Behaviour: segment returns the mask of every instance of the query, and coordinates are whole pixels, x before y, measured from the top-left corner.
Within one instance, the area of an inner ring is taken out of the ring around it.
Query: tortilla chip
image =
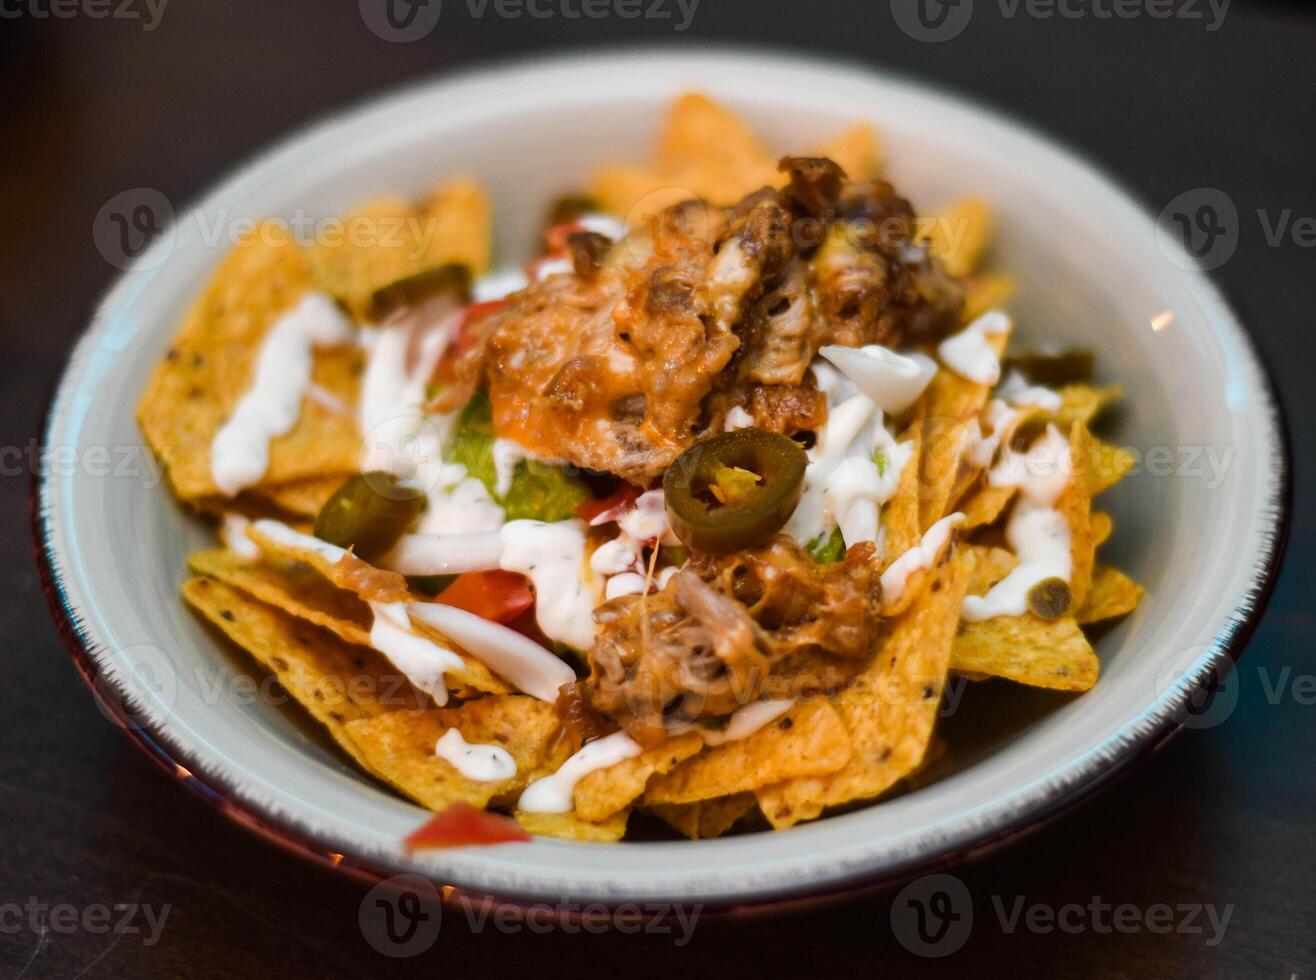
[[[966,293],[965,304],[962,313],[962,322],[967,324],[988,311],[1003,307],[1013,296],[1017,290],[1017,284],[1013,278],[1006,275],[987,273],[970,277],[965,283]]]
[[[1088,491],[1090,476],[1088,469],[1092,459],[1092,438],[1081,422],[1074,422],[1070,437],[1070,454],[1073,475],[1054,505],[1056,510],[1064,516],[1069,526],[1071,563],[1069,586],[1073,601],[1072,610],[1082,606],[1090,584],[1095,553],[1095,546],[1089,520],[1091,501]]]
[[[336,562],[311,549],[277,541],[263,533],[258,526],[254,525],[248,528],[248,536],[259,545],[266,554],[309,565],[338,587],[350,591],[365,600],[387,603],[405,601],[412,598],[405,578],[397,573],[373,566],[349,552]]]
[[[993,523],[999,518],[1014,497],[1018,487],[1010,486],[993,486],[984,482],[961,499],[956,509],[965,515],[965,522],[962,528],[966,531],[972,528]]]
[[[920,219],[919,224],[926,229],[925,236],[932,254],[941,259],[948,272],[957,277],[968,276],[977,269],[990,242],[993,220],[990,208],[985,201],[977,198],[965,198],[950,203],[939,210],[938,214]]]
[[[367,603],[354,593],[337,587],[309,565],[267,557],[253,563],[224,548],[198,551],[189,557],[189,565],[195,573],[211,576],[291,615],[327,629],[346,642],[369,647],[373,615]],[[426,624],[415,622],[415,628],[461,656],[464,668],[446,675],[448,689],[459,699],[482,693],[509,694],[514,689],[492,673],[483,662],[465,653]]]
[[[517,810],[514,814],[516,820],[529,834],[577,841],[611,843],[621,840],[625,833],[629,810],[621,810],[602,822],[592,823],[581,819],[573,812],[559,814],[549,813],[533,813]]]
[[[861,123],[852,126],[836,134],[812,151],[813,155],[830,158],[844,170],[850,181],[861,181],[873,179],[881,172],[883,161],[883,152],[876,130],[869,124]]]
[[[1113,530],[1113,521],[1109,514],[1101,511],[1092,511],[1089,520],[1094,546],[1099,546],[1108,540]]]
[[[668,739],[663,743],[606,769],[594,771],[582,778],[575,788],[574,799],[575,812],[582,820],[597,824],[627,806],[643,794],[646,786],[652,776],[665,773],[703,748],[703,741],[698,733],[691,731]]]
[[[912,451],[900,477],[895,495],[882,506],[880,514],[882,550],[881,567],[883,571],[900,556],[919,543],[921,538],[920,517],[920,464],[922,449],[921,424],[911,426],[903,441],[913,442]]]
[[[819,777],[794,779],[757,790],[759,806],[774,828],[783,828],[817,816],[827,807],[875,797],[919,767],[933,730],[950,661],[952,640],[961,602],[974,567],[974,553],[959,547],[939,566],[936,580],[893,625],[891,633],[867,670],[835,698],[855,750],[849,762],[839,771]]]
[[[325,228],[307,254],[316,279],[325,290],[341,300],[358,320],[369,320],[372,294],[398,280],[447,265],[466,266],[474,279],[488,270],[491,250],[491,215],[489,201],[480,183],[460,176],[436,187],[419,206],[399,196],[383,196],[366,202],[345,216],[340,223]]]
[[[734,203],[745,194],[766,184],[779,184],[775,158],[741,119],[728,109],[699,93],[686,93],[675,100],[669,108],[658,143],[657,164],[659,171],[679,185],[690,187],[697,195],[714,204],[727,205]]]
[[[1088,470],[1088,482],[1090,495],[1095,496],[1115,485],[1136,466],[1137,459],[1133,452],[1129,449],[1108,444],[1093,438],[1091,448],[1091,460]]]
[[[285,483],[261,486],[254,491],[254,495],[286,514],[298,517],[314,518],[328,500],[352,474],[346,473],[317,476]]]
[[[756,795],[749,792],[686,804],[660,804],[652,807],[654,813],[683,835],[692,840],[716,838],[724,833],[757,807]]]
[[[669,773],[652,780],[645,794],[646,803],[687,803],[743,792],[793,777],[831,773],[845,765],[851,754],[850,740],[835,708],[826,700],[821,698],[799,703],[783,716],[744,739],[713,747],[683,763]]]
[[[330,732],[333,738],[368,772],[376,771],[346,730],[349,723],[419,706],[418,696],[405,677],[375,650],[343,642],[331,633],[294,618],[215,579],[200,577],[187,580],[181,589],[184,599],[276,677],[284,689]]]
[[[1098,565],[1095,570],[1090,589],[1084,602],[1080,607],[1075,618],[1081,626],[1126,615],[1137,607],[1144,590],[1125,574],[1111,567]]]
[[[1016,617],[998,617],[975,623],[963,623],[954,643],[952,665],[958,671],[982,673],[1038,687],[1077,692],[1089,690],[1096,682],[1100,664],[1072,615],[1051,622],[1028,613]]]
[[[203,293],[189,311],[169,352],[156,368],[138,407],[138,420],[149,445],[163,463],[177,495],[186,501],[221,495],[211,475],[210,450],[214,438],[249,387],[262,340],[274,323],[314,287],[305,255],[281,224],[270,221],[242,240],[223,260]],[[262,484],[278,484],[332,472],[346,472],[356,469],[360,440],[355,420],[307,398],[294,429],[270,442],[269,462]],[[357,403],[360,354],[354,347],[315,351],[312,380],[348,406]]]
[[[1006,577],[1019,563],[1019,559],[1007,549],[978,544],[970,546],[975,558],[974,566],[966,590],[966,595],[980,596],[985,594],[996,584]]]
[[[1061,398],[1061,407],[1048,419],[1063,431],[1069,430],[1076,421],[1090,427],[1094,419],[1106,408],[1122,397],[1123,389],[1118,385],[1096,388],[1086,384],[1072,384],[1061,387],[1058,392]]]
[[[484,809],[495,798],[519,792],[526,784],[563,762],[566,754],[558,749],[560,726],[553,706],[524,695],[503,695],[477,698],[455,707],[400,711],[347,723],[347,732],[374,771],[383,780],[426,808],[437,811],[460,800]],[[471,780],[435,753],[436,742],[451,728],[457,728],[468,743],[500,746],[512,756],[517,766],[517,774],[509,779],[485,782]]]

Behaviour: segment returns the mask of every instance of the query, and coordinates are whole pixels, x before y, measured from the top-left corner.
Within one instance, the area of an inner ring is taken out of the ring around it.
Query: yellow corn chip
[[[835,699],[853,744],[854,754],[844,768],[829,775],[786,781],[757,790],[759,806],[774,828],[783,828],[819,815],[825,808],[877,796],[919,767],[932,733],[951,656],[952,642],[960,606],[974,566],[974,554],[969,549],[958,549],[939,566],[937,579],[894,624],[889,637],[868,669]]]
[[[629,810],[621,810],[600,823],[592,823],[581,819],[573,812],[560,814],[544,813],[531,813],[517,810],[514,814],[515,819],[525,830],[534,835],[586,842],[612,843],[621,839],[625,833]]]
[[[1012,277],[998,274],[986,273],[968,278],[965,283],[966,292],[965,303],[962,313],[963,322],[968,323],[990,310],[1003,307],[1013,296],[1017,289],[1017,285]]]
[[[749,792],[685,804],[660,804],[652,807],[654,813],[683,835],[690,839],[710,839],[720,836],[753,810],[757,804],[754,794]]]
[[[454,707],[399,711],[347,723],[347,733],[379,777],[429,810],[440,810],[460,800],[484,809],[494,798],[517,792],[530,781],[564,762],[565,752],[555,750],[561,728],[552,706],[525,695],[505,695],[476,698]],[[499,746],[508,752],[516,763],[516,775],[507,779],[487,782],[470,779],[436,753],[436,743],[451,727],[459,730],[466,743]]]
[[[966,277],[976,270],[990,242],[993,222],[991,210],[985,201],[975,198],[966,198],[952,202],[941,209],[937,215],[920,219],[920,225],[926,229],[925,236],[932,254],[942,260],[948,272],[955,276]]]
[[[223,583],[203,576],[186,581],[181,589],[185,600],[276,676],[282,687],[328,730],[334,739],[367,771],[376,772],[345,728],[352,722],[418,706],[418,698],[407,679],[374,650],[345,643],[332,634],[268,606]]]
[[[1083,625],[1123,616],[1135,609],[1143,593],[1142,588],[1125,574],[1111,567],[1098,565],[1095,570],[1090,589],[1084,602],[1079,609],[1076,616],[1078,624]]]
[[[875,129],[870,125],[861,122],[834,135],[813,151],[813,155],[830,158],[844,170],[849,180],[863,181],[875,178],[882,169],[882,149]]]
[[[1113,522],[1109,514],[1099,511],[1092,511],[1090,518],[1090,524],[1094,547],[1099,546],[1108,540],[1113,530]]]
[[[1096,388],[1086,384],[1071,384],[1060,388],[1061,405],[1058,411],[1049,419],[1063,431],[1069,430],[1076,421],[1090,427],[1093,420],[1107,407],[1123,396],[1123,389],[1118,385]]]
[[[965,515],[964,530],[988,524],[994,523],[1013,499],[1018,488],[1011,486],[994,486],[983,482],[963,498],[956,509]]]
[[[1098,439],[1093,439],[1091,449],[1091,463],[1088,469],[1089,491],[1092,497],[1114,486],[1136,466],[1136,458],[1131,450],[1105,443]]]
[[[912,451],[908,461],[902,471],[895,495],[882,506],[880,517],[882,529],[882,543],[881,567],[883,571],[902,554],[919,544],[921,538],[920,517],[920,463],[922,452],[922,426],[915,423],[905,435],[905,441],[912,442]]]
[[[1071,563],[1069,586],[1073,601],[1072,610],[1081,607],[1090,585],[1095,552],[1095,546],[1089,520],[1091,501],[1089,493],[1092,437],[1081,422],[1074,422],[1070,438],[1070,453],[1073,475],[1056,502],[1055,509],[1064,516],[1069,526]]]
[[[958,671],[973,672],[1006,678],[1026,685],[1076,692],[1089,690],[1097,681],[1100,662],[1072,616],[1048,622],[1030,613],[1015,617],[998,617],[975,623],[963,623],[954,643],[952,665]]]
[[[1007,576],[1019,563],[1018,558],[1006,549],[978,544],[970,546],[975,558],[974,568],[966,589],[966,595],[980,596],[985,594],[989,589]]]
[[[397,573],[373,566],[349,552],[335,563],[317,551],[276,540],[261,532],[255,524],[248,531],[248,536],[258,544],[266,554],[309,565],[336,586],[349,591],[368,601],[389,602],[407,601],[411,596],[405,578]]]
[[[491,249],[490,204],[480,184],[461,176],[435,188],[419,207],[398,196],[385,196],[366,202],[343,218],[342,222],[325,228],[307,254],[316,278],[324,289],[343,301],[357,319],[369,319],[372,294],[395,281],[446,265],[463,265],[476,277],[487,271]]]
[[[319,571],[298,562],[267,558],[253,563],[225,549],[208,549],[189,556],[189,565],[194,572],[217,579],[291,615],[327,629],[346,642],[369,647],[373,614],[367,603],[354,593],[334,586]],[[447,686],[456,697],[465,698],[480,693],[510,693],[513,689],[492,673],[484,663],[462,652],[452,643],[421,622],[415,628],[431,635],[435,640],[461,657],[464,667],[447,675]]]
[[[824,698],[799,703],[783,716],[744,739],[713,747],[681,764],[669,773],[651,780],[645,795],[646,803],[686,803],[743,792],[796,776],[817,775],[835,771],[845,764],[851,753],[850,740],[835,708]]]
[[[314,518],[323,506],[351,475],[347,472],[308,478],[284,483],[260,486],[254,491],[254,495],[286,514],[299,517]]]
[[[281,224],[270,222],[243,239],[221,263],[204,292],[189,311],[168,354],[156,368],[138,407],[138,420],[149,444],[164,464],[176,493],[185,502],[220,495],[211,473],[210,450],[214,438],[251,384],[259,349],[266,332],[313,287],[305,255]],[[355,420],[307,398],[293,430],[272,440],[264,484],[278,484],[333,472],[347,472],[356,469],[360,442]],[[346,405],[355,405],[359,386],[360,352],[354,348],[315,351],[311,380]]]
[[[625,808],[642,795],[651,776],[665,773],[703,748],[702,739],[697,732],[690,731],[668,739],[664,743],[606,769],[595,771],[582,778],[576,787],[574,797],[575,812],[582,819],[592,823],[601,822],[616,812]]]

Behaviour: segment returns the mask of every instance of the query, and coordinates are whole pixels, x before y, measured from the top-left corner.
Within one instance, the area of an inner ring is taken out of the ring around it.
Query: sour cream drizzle
[[[947,368],[969,381],[985,385],[995,385],[999,379],[1001,370],[1000,359],[989,338],[993,336],[1008,333],[1011,327],[1009,317],[998,309],[981,315],[960,332],[942,341],[937,348],[938,355]]]
[[[966,596],[961,612],[963,620],[975,622],[1001,616],[1018,616],[1028,611],[1027,596],[1033,586],[1045,579],[1054,577],[1069,581],[1072,569],[1070,528],[1064,515],[1052,507],[1073,475],[1069,444],[1053,426],[1048,426],[1046,434],[1026,453],[1009,453],[989,475],[989,482],[996,486],[1018,486],[1020,494],[1005,528],[1006,542],[1021,562],[1006,577],[990,589],[985,596]]]
[[[230,512],[224,514],[221,530],[221,539],[227,548],[244,560],[251,561],[260,560],[262,553],[260,548],[247,534],[247,528],[252,524],[248,518],[240,514]]]
[[[477,782],[493,782],[513,778],[517,771],[516,762],[509,752],[500,746],[480,743],[468,743],[458,728],[450,728],[436,741],[435,754],[446,761],[468,779]]]
[[[795,704],[793,699],[759,700],[742,707],[733,712],[726,727],[720,730],[700,725],[698,729],[705,743],[710,746],[716,746],[743,739],[748,737],[789,711]]]
[[[898,557],[881,575],[882,596],[884,602],[895,602],[901,597],[909,577],[916,571],[933,567],[949,543],[952,530],[964,522],[965,516],[957,511],[941,519],[929,527],[919,543]]]
[[[1018,370],[1010,370],[997,388],[997,396],[1016,406],[1036,405],[1051,413],[1059,411],[1063,403],[1062,396],[1057,392],[1040,385],[1029,385],[1023,375]]]
[[[864,394],[874,401],[883,412],[893,414],[901,413],[918,399],[936,373],[936,363],[921,353],[899,354],[880,345],[875,344],[857,348],[831,344],[820,348],[819,354],[833,364]]]
[[[263,339],[256,360],[252,384],[215,435],[210,452],[212,478],[222,494],[231,497],[260,481],[269,466],[269,441],[290,431],[296,424],[303,400],[311,384],[313,347],[341,345],[352,340],[352,326],[331,299],[323,294],[310,293],[275,322]]]
[[[640,754],[643,749],[624,732],[619,731],[587,743],[564,763],[555,773],[532,782],[521,795],[516,807],[522,811],[542,813],[565,813],[574,809],[574,789],[580,780],[594,771],[605,769]]]
[[[375,616],[370,635],[371,646],[384,655],[400,670],[416,688],[428,694],[439,705],[446,705],[448,694],[445,674],[463,669],[463,661],[455,652],[413,632],[408,614],[408,603],[386,603],[371,602],[370,606]]]

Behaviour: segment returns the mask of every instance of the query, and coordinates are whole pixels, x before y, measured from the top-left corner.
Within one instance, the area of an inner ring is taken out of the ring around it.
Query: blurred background
[[[7,976],[352,975],[374,971],[565,976],[587,969],[636,977],[777,970],[802,960],[812,972],[959,975],[1309,977],[1316,973],[1311,831],[1316,815],[1316,773],[1308,751],[1316,713],[1311,507],[1311,422],[1316,402],[1310,329],[1316,248],[1316,7],[1250,0],[813,0],[595,0],[306,0],[0,0],[0,220],[5,236],[0,272],[0,517],[0,640],[3,644],[0,726],[0,972]],[[414,959],[384,960],[358,926],[365,888],[272,848],[164,778],[94,707],[51,625],[31,561],[26,513],[40,421],[51,386],[98,296],[117,274],[93,241],[94,218],[115,194],[150,187],[178,205],[192,200],[246,158],[314,118],[409,82],[502,59],[626,43],[633,45],[751,44],[843,59],[927,81],[1003,110],[1089,156],[1155,213],[1206,188],[1235,208],[1228,244],[1214,271],[1273,371],[1293,431],[1297,501],[1289,558],[1268,612],[1239,668],[1216,698],[1228,708],[1213,724],[1185,734],[1096,800],[1004,850],[953,871],[974,896],[979,923],[956,954],[934,961],[914,956],[891,930],[891,893],[767,921],[700,922],[692,933],[588,936],[504,931],[447,921],[436,943]],[[1197,929],[1101,928],[1089,913],[1080,929],[1026,927],[1010,910],[1096,903],[1202,908]],[[57,927],[52,908],[134,907],[138,930]]]

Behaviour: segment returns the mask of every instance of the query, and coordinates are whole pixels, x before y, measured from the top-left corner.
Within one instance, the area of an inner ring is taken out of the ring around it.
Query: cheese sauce
[[[313,348],[342,345],[353,340],[353,327],[329,297],[318,293],[310,293],[276,321],[264,338],[257,355],[252,383],[214,437],[210,450],[212,478],[222,494],[231,497],[260,481],[268,469],[270,440],[289,432],[295,426],[312,379]]]

